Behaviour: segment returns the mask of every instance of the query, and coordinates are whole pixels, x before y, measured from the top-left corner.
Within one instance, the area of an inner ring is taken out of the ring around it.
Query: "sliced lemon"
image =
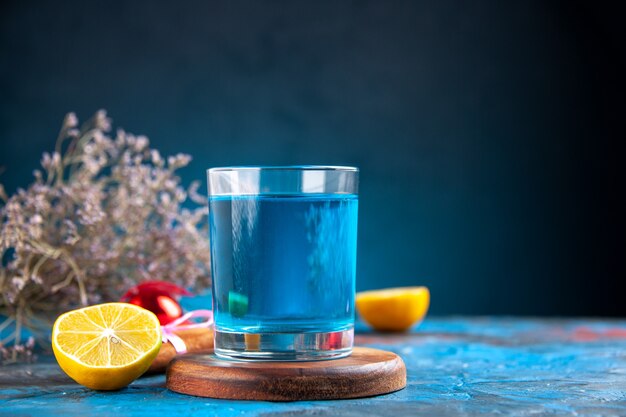
[[[401,287],[360,292],[356,294],[356,308],[362,318],[376,330],[385,331],[405,331],[423,319],[427,312],[429,306],[430,296],[428,288],[424,287]]]
[[[73,379],[80,384],[95,390],[115,390],[125,387],[145,372],[157,355],[162,344],[162,338],[160,324],[156,316],[150,311],[128,303],[107,303],[74,310],[63,314],[55,322],[52,333],[52,345],[55,356],[61,368]]]

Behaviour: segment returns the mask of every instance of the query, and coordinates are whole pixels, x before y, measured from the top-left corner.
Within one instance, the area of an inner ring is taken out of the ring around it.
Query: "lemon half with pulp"
[[[55,356],[61,368],[73,379],[80,384],[96,390],[116,390],[124,387],[133,381],[146,371],[157,355],[162,344],[162,338],[160,324],[156,316],[151,312],[138,306],[126,303],[107,303],[74,310],[61,315],[54,324],[52,334],[52,345]]]

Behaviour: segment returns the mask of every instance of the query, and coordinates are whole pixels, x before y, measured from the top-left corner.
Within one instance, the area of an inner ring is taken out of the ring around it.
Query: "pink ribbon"
[[[200,328],[209,328],[213,323],[213,313],[209,310],[195,310],[185,314],[177,319],[163,326],[161,326],[163,339],[163,343],[170,342],[173,346],[178,354],[183,354],[187,352],[187,348],[185,343],[179,336],[174,333],[176,331]],[[181,324],[193,318],[203,318],[203,321],[189,324]]]

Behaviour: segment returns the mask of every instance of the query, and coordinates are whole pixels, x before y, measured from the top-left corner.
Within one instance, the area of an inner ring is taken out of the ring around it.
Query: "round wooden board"
[[[384,394],[399,390],[406,386],[406,368],[401,358],[392,352],[356,346],[349,357],[333,360],[302,362],[255,362],[222,360],[213,355],[189,355],[173,360],[167,370],[167,388],[176,392],[196,396],[226,399],[276,401],[317,400],[356,398]]]

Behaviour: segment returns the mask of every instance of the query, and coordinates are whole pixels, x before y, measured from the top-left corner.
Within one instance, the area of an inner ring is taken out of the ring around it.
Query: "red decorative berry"
[[[192,295],[190,292],[172,283],[163,281],[146,281],[130,289],[122,296],[121,301],[137,305],[153,312],[157,317],[163,326],[182,316],[182,308],[175,297],[183,295]]]

